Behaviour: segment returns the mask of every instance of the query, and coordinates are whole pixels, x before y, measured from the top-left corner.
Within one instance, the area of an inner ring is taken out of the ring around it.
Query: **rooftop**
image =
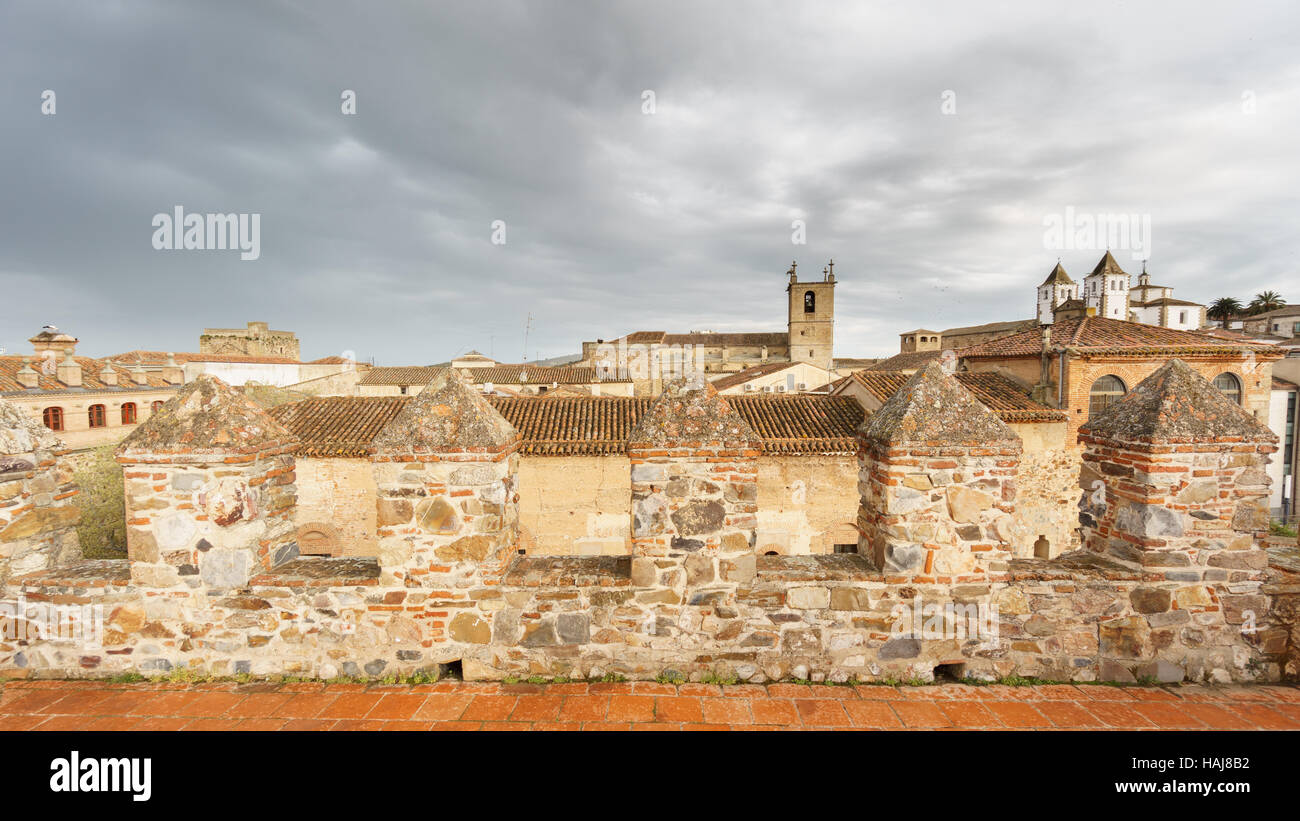
[[[1027,396],[1022,387],[1001,374],[989,373],[962,372],[954,374],[957,381],[1005,422],[1041,422],[1064,421],[1069,418],[1066,412],[1036,402]],[[848,378],[868,391],[881,402],[885,402],[907,383],[910,375],[897,371],[879,371],[865,370],[856,372]]]
[[[1067,348],[1080,353],[1102,354],[1106,353],[1127,354],[1157,353],[1162,355],[1193,354],[1219,354],[1239,356],[1248,352],[1278,354],[1273,346],[1237,344],[1217,341],[1202,334],[1165,328],[1139,323],[1099,317],[1060,320],[1051,326],[1051,342],[1054,348]],[[956,352],[963,358],[989,358],[1039,356],[1042,351],[1042,334],[1035,329],[960,349]]]
[[[629,432],[654,400],[648,397],[492,397],[485,399],[523,435],[522,453],[536,455],[597,455],[625,453]],[[839,454],[856,452],[855,430],[865,416],[860,404],[850,397],[766,394],[755,396],[727,396],[727,402],[761,436],[764,452],[788,454]],[[302,442],[297,455],[308,457],[364,457],[370,453],[372,441],[412,399],[408,397],[323,397],[277,406],[269,412]]]

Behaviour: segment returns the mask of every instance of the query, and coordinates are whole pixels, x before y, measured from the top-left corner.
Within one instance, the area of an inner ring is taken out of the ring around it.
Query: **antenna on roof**
[[[523,361],[527,362],[527,346],[533,320],[533,318],[530,311],[527,316],[525,328],[524,340]]]

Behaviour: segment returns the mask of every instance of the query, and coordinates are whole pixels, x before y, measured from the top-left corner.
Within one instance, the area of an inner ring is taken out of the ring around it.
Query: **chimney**
[[[72,348],[66,348],[64,360],[57,365],[57,378],[60,382],[69,387],[78,387],[82,385],[82,367],[73,357]]]
[[[138,385],[147,385],[147,374],[138,360],[136,364],[130,371],[131,377],[134,383]]]
[[[78,339],[69,335],[60,332],[52,326],[47,326],[51,329],[43,330],[28,340],[33,346],[35,353],[38,358],[42,357],[46,351],[51,351],[58,355],[74,353]]]
[[[1049,324],[1043,324],[1041,328],[1042,350],[1044,354],[1048,353],[1050,351],[1051,339],[1051,332],[1052,326]]]
[[[104,385],[112,387],[119,385],[118,375],[114,367],[111,363],[106,363],[99,372],[98,378]]]
[[[39,384],[39,375],[35,370],[31,368],[31,361],[30,357],[23,357],[22,366],[16,373],[16,381],[24,388],[36,388]]]
[[[175,359],[174,354],[169,352],[167,356],[167,360],[162,369],[162,376],[165,382],[169,384],[175,385],[184,383],[185,379],[184,368],[178,365]]]

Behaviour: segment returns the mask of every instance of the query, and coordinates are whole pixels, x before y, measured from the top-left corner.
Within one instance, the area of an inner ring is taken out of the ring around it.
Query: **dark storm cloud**
[[[0,171],[0,344],[16,352],[48,321],[79,335],[89,353],[137,348],[193,350],[200,328],[262,319],[300,334],[308,358],[349,350],[391,364],[437,361],[472,347],[511,361],[521,356],[526,316],[535,316],[528,356],[574,353],[582,340],[640,329],[779,330],[784,324],[784,273],[793,257],[808,274],[837,259],[837,353],[843,356],[890,353],[901,330],[1030,317],[1034,288],[1058,257],[1080,278],[1101,253],[1044,248],[1044,216],[1063,212],[1151,214],[1154,278],[1199,301],[1273,288],[1297,300],[1294,215],[1300,66],[1294,13],[1284,3],[1193,9],[1184,4],[1003,4],[996,15],[976,4],[603,4],[553,3],[377,4],[10,3],[0,14]],[[150,219],[181,204],[190,212],[260,212],[261,259],[241,263],[237,252],[154,251]],[[808,245],[791,246],[791,220],[806,220]],[[57,91],[57,115],[40,115],[40,92]],[[340,114],[341,90],[357,91],[357,115]],[[506,222],[507,245],[490,243],[493,220]],[[956,115],[940,113],[943,91],[956,92]],[[642,114],[642,91],[655,91],[656,113]]]

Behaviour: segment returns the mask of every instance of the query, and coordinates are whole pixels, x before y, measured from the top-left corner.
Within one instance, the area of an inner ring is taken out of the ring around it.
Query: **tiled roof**
[[[1068,419],[1068,413],[1031,400],[1019,385],[1001,374],[973,372],[960,372],[955,375],[958,381],[983,404],[994,412],[1006,422],[1062,421]],[[866,370],[853,373],[851,379],[867,390],[882,403],[886,401],[906,383],[910,376],[899,371],[889,372]]]
[[[784,347],[788,345],[789,337],[787,332],[769,332],[743,333],[705,333],[665,334],[662,341],[667,345],[692,345],[741,347],[745,346],[754,347],[765,345],[771,347]]]
[[[752,367],[711,380],[714,387],[720,391],[739,385],[758,377],[772,374],[794,366],[799,363],[787,362],[774,362]]]
[[[352,363],[357,364],[355,360],[348,359],[342,356],[332,355],[309,361],[303,364],[321,364],[340,365]]]
[[[950,328],[940,332],[944,336],[957,336],[981,333],[1013,333],[1037,326],[1037,319],[1022,320],[987,323],[979,325]]]
[[[870,366],[867,370],[875,371],[879,370],[884,371],[913,370],[920,369],[930,362],[938,359],[943,351],[925,351],[901,353],[880,361]]]
[[[520,384],[591,384],[599,382],[630,382],[630,378],[609,376],[597,380],[597,369],[589,366],[542,366],[527,364],[499,364],[488,367],[460,368],[458,370],[474,384],[490,383],[503,385]],[[445,369],[445,365],[416,367],[373,367],[359,380],[359,385],[425,385]]]
[[[270,415],[295,434],[301,443],[296,455],[309,457],[360,456],[368,454],[371,443],[383,428],[392,421],[408,401],[409,397],[322,397],[277,406],[269,410]]]
[[[100,378],[100,373],[111,364],[104,361],[86,357],[73,357],[82,366],[82,385],[78,387],[69,387],[58,381],[55,374],[44,374],[41,360],[33,358],[30,367],[38,373],[38,387],[30,389],[24,388],[17,380],[17,373],[22,368],[23,356],[0,356],[0,394],[15,398],[27,395],[95,393],[106,392],[131,392],[164,389],[177,387],[164,381],[158,373],[146,373],[146,385],[136,385],[128,368],[117,365],[111,366],[118,376],[118,386],[105,385]]]
[[[1108,249],[1092,272],[1092,276],[1104,274],[1115,275],[1127,275],[1118,264]]]
[[[373,367],[360,379],[358,384],[364,386],[411,385],[425,385],[441,372],[444,366],[412,366],[408,367]]]
[[[1041,285],[1071,285],[1076,284],[1068,275],[1062,265],[1058,262]]]
[[[599,455],[625,453],[628,433],[654,400],[648,397],[491,397],[487,399],[524,437],[521,453],[537,455]],[[855,430],[865,417],[861,406],[850,397],[764,395],[751,397],[727,396],[727,401],[763,439],[765,452],[783,454],[807,454],[852,453],[856,451]],[[275,407],[268,412],[301,439],[299,456],[318,457],[340,456],[359,457],[369,454],[370,443],[409,401],[410,397],[323,397]]]
[[[172,353],[177,364],[183,365],[190,362],[238,363],[257,364],[300,364],[299,360],[288,357],[243,355],[239,354],[221,354],[182,352]],[[139,350],[134,350],[107,357],[108,360],[118,363],[132,365],[139,361],[145,367],[160,367],[166,363],[170,352]]]
[[[1099,317],[1086,317],[1059,321],[1052,326],[1051,343],[1054,348],[1065,347],[1080,353],[1137,355],[1144,354],[1176,355],[1180,353],[1221,353],[1227,355],[1239,355],[1248,349],[1257,353],[1277,353],[1270,345],[1243,345],[1216,341],[1201,334],[1138,323]],[[963,358],[1040,356],[1042,349],[1041,332],[1036,329],[960,349],[956,352]]]
[[[1131,307],[1181,306],[1187,306],[1202,307],[1200,303],[1172,298],[1166,297],[1162,298],[1158,298],[1143,302],[1139,301],[1130,301]]]

